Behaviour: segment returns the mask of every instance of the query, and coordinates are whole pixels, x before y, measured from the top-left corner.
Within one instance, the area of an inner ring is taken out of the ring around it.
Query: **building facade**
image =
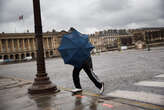
[[[23,60],[27,57],[31,56],[33,60],[34,59],[36,58],[36,48],[37,50],[36,44],[36,40],[34,36],[34,33],[15,33],[7,34],[3,33],[1,34],[0,35],[0,59],[8,60],[12,61],[16,61]],[[57,48],[59,45],[61,37],[65,32],[53,32],[49,33],[44,33],[43,36],[43,45],[45,58],[53,57],[55,56],[59,56],[58,51],[57,53]]]
[[[135,43],[138,41],[141,41],[145,43],[146,46],[148,44],[152,46],[157,46],[164,45],[164,27],[160,27],[158,28],[144,28],[129,30],[129,32],[133,34],[132,40],[134,44]]]
[[[107,30],[94,33],[89,35],[89,39],[90,41],[95,47],[92,52],[93,53],[108,51],[113,50],[119,50],[121,45],[122,46],[134,46],[137,41],[143,41],[143,42],[151,44],[156,43],[164,43],[164,28],[140,28],[142,29],[124,30]],[[19,61],[23,60],[27,57],[32,57],[30,58],[35,59],[37,54],[36,53],[37,51],[36,42],[35,38],[34,33],[1,33],[0,36],[0,59],[12,61]],[[51,32],[43,33],[43,42],[44,54],[45,58],[55,57],[60,56],[60,55],[57,49],[59,47],[61,40],[62,36],[69,32],[64,31],[58,32],[55,31]]]

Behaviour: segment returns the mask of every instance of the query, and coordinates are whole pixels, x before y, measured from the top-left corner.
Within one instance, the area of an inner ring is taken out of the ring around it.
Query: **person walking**
[[[83,69],[86,73],[90,79],[100,91],[100,93],[101,95],[104,91],[104,82],[100,81],[99,79],[93,71],[93,68],[91,55],[90,55],[87,60],[84,61],[82,65],[83,66],[78,67],[74,66],[73,72],[72,77],[73,75],[73,82],[75,87],[76,88],[72,90],[73,93],[80,92],[82,92],[82,87],[81,87],[79,75],[81,70]],[[70,28],[69,32],[71,32],[75,30],[74,28]]]
[[[76,89],[72,90],[72,92],[82,92],[82,87],[81,87],[79,75],[81,70],[84,69],[84,70],[87,74],[90,79],[95,85],[96,87],[100,89],[100,93],[101,95],[104,91],[104,83],[99,80],[99,79],[93,71],[93,68],[91,56],[89,56],[89,58],[84,62],[80,68],[79,67],[75,67],[74,65],[73,74],[73,79],[74,85]]]

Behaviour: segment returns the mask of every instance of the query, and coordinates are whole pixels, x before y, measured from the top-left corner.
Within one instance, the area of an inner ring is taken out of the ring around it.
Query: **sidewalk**
[[[74,95],[66,89],[60,88],[61,91],[60,92],[56,94],[38,95],[32,96],[27,93],[27,90],[29,86],[30,86],[32,82],[27,81],[19,79],[3,77],[0,77],[0,102],[1,102],[0,106],[0,110],[144,110],[144,108],[134,106],[126,104],[121,103],[116,100],[116,98],[114,101],[114,98],[106,98],[106,99],[101,96],[98,95],[85,92],[84,92],[81,94]]]

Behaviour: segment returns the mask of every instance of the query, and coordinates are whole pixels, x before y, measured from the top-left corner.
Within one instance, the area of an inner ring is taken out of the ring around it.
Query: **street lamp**
[[[51,92],[57,92],[58,90],[57,91],[57,86],[51,82],[48,76],[47,75],[45,66],[44,53],[43,45],[42,28],[41,18],[40,5],[40,0],[33,0],[33,6],[34,16],[35,30],[35,34],[37,50],[37,71],[36,78],[35,78],[33,83],[31,87],[28,90],[29,94],[37,94]]]

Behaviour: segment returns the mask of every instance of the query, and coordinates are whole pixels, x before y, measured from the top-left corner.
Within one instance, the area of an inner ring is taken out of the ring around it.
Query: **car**
[[[32,56],[27,56],[29,57],[25,57],[24,60],[29,60],[27,61],[32,60]]]
[[[0,64],[4,62],[4,59],[0,59]]]

